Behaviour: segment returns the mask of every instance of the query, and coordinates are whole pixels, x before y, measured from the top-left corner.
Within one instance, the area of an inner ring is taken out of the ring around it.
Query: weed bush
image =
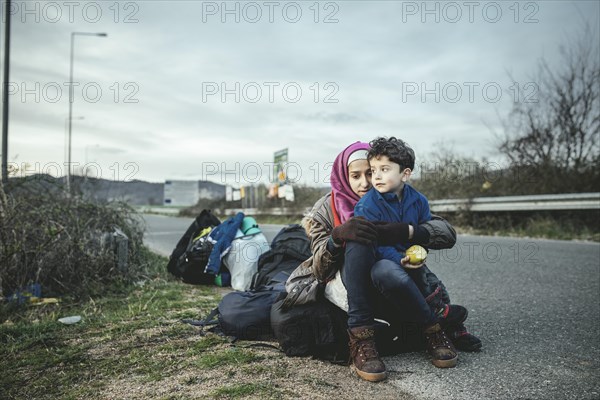
[[[98,295],[144,276],[149,272],[148,252],[143,246],[143,228],[133,209],[124,203],[100,203],[84,199],[78,195],[68,196],[65,191],[55,183],[39,179],[11,181],[5,189],[0,184],[0,298],[10,295],[32,283],[41,284],[43,297],[67,295],[76,299],[89,295]],[[103,244],[102,234],[114,232],[116,227],[128,236],[128,257],[127,268],[118,269],[113,247]]]
[[[600,217],[600,213],[596,210],[538,211],[518,212],[493,212],[481,213],[464,210],[457,213],[447,214],[439,213],[455,226],[475,234],[544,238],[548,239],[600,241],[600,233],[597,222]]]

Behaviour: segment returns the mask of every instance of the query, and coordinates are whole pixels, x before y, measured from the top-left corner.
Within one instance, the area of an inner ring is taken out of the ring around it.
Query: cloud
[[[379,135],[403,136],[420,154],[429,151],[442,137],[454,141],[457,151],[470,152],[474,148],[494,154],[493,136],[486,125],[498,126],[498,115],[506,115],[512,105],[510,71],[521,86],[527,83],[539,57],[546,56],[551,64],[558,62],[558,44],[581,25],[582,16],[598,16],[598,2],[519,2],[518,16],[508,3],[499,3],[503,13],[498,22],[489,22],[481,12],[488,3],[480,3],[470,22],[468,10],[458,2],[463,16],[455,24],[447,21],[452,10],[444,2],[427,3],[440,8],[438,15],[423,13],[423,2],[319,2],[317,15],[312,3],[299,3],[303,16],[293,24],[293,2],[279,2],[269,23],[269,10],[260,2],[262,19],[253,23],[249,2],[148,2],[98,3],[103,13],[97,22],[82,14],[84,3],[76,7],[72,23],[63,8],[63,18],[52,24],[42,13],[38,23],[31,14],[13,16],[11,80],[25,87],[11,97],[9,158],[18,152],[20,160],[46,162],[64,159],[65,120],[68,114],[68,91],[55,101],[50,98],[53,83],[62,85],[69,77],[70,32],[107,32],[109,37],[75,37],[75,78],[78,83],[72,115],[85,119],[73,121],[73,154],[80,160],[93,158],[107,166],[132,162],[139,166],[137,177],[155,181],[180,177],[201,177],[204,163],[225,163],[225,170],[236,163],[270,162],[274,151],[289,147],[291,160],[300,164],[307,180],[326,173],[327,166],[346,145],[357,140],[367,141]],[[501,89],[499,101],[489,101],[493,88]],[[224,4],[239,13],[222,14]],[[334,23],[323,23],[326,18],[339,20]],[[406,7],[417,5],[416,14]],[[219,7],[213,15],[207,7]],[[526,24],[527,17],[538,21]]]

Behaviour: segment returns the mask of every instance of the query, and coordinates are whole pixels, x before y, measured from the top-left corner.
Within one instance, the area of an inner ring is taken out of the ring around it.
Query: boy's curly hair
[[[401,171],[407,168],[414,170],[415,158],[415,154],[412,148],[402,140],[394,137],[387,138],[383,137],[378,137],[370,142],[370,149],[367,156],[368,160],[382,156],[387,156],[389,160],[400,165],[400,169]]]

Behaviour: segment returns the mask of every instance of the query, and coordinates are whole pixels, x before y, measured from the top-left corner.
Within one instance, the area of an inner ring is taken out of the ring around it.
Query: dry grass
[[[375,384],[364,382],[352,375],[348,367],[306,358],[289,358],[276,349],[249,346],[250,342],[231,343],[225,338],[209,333],[203,336],[199,328],[180,322],[181,318],[196,318],[207,315],[225,292],[222,288],[194,286],[163,278],[149,281],[126,294],[94,299],[78,304],[59,304],[25,309],[0,325],[0,370],[11,372],[0,374],[2,399],[150,399],[201,399],[291,399],[304,398],[325,399],[333,397],[343,399],[370,398],[404,398],[391,383],[386,382]],[[56,321],[59,316],[82,315],[82,322],[70,326],[62,325]]]

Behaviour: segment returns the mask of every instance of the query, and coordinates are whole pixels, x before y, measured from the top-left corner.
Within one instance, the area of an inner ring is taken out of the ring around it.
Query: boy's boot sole
[[[432,364],[437,367],[440,368],[452,368],[456,366],[458,360],[458,356],[454,357],[454,358],[446,360],[432,360]]]
[[[373,382],[378,382],[386,379],[387,377],[387,372],[375,373],[370,373],[362,371],[361,371],[352,364],[350,367],[352,371],[358,375],[361,378],[368,381]]]

